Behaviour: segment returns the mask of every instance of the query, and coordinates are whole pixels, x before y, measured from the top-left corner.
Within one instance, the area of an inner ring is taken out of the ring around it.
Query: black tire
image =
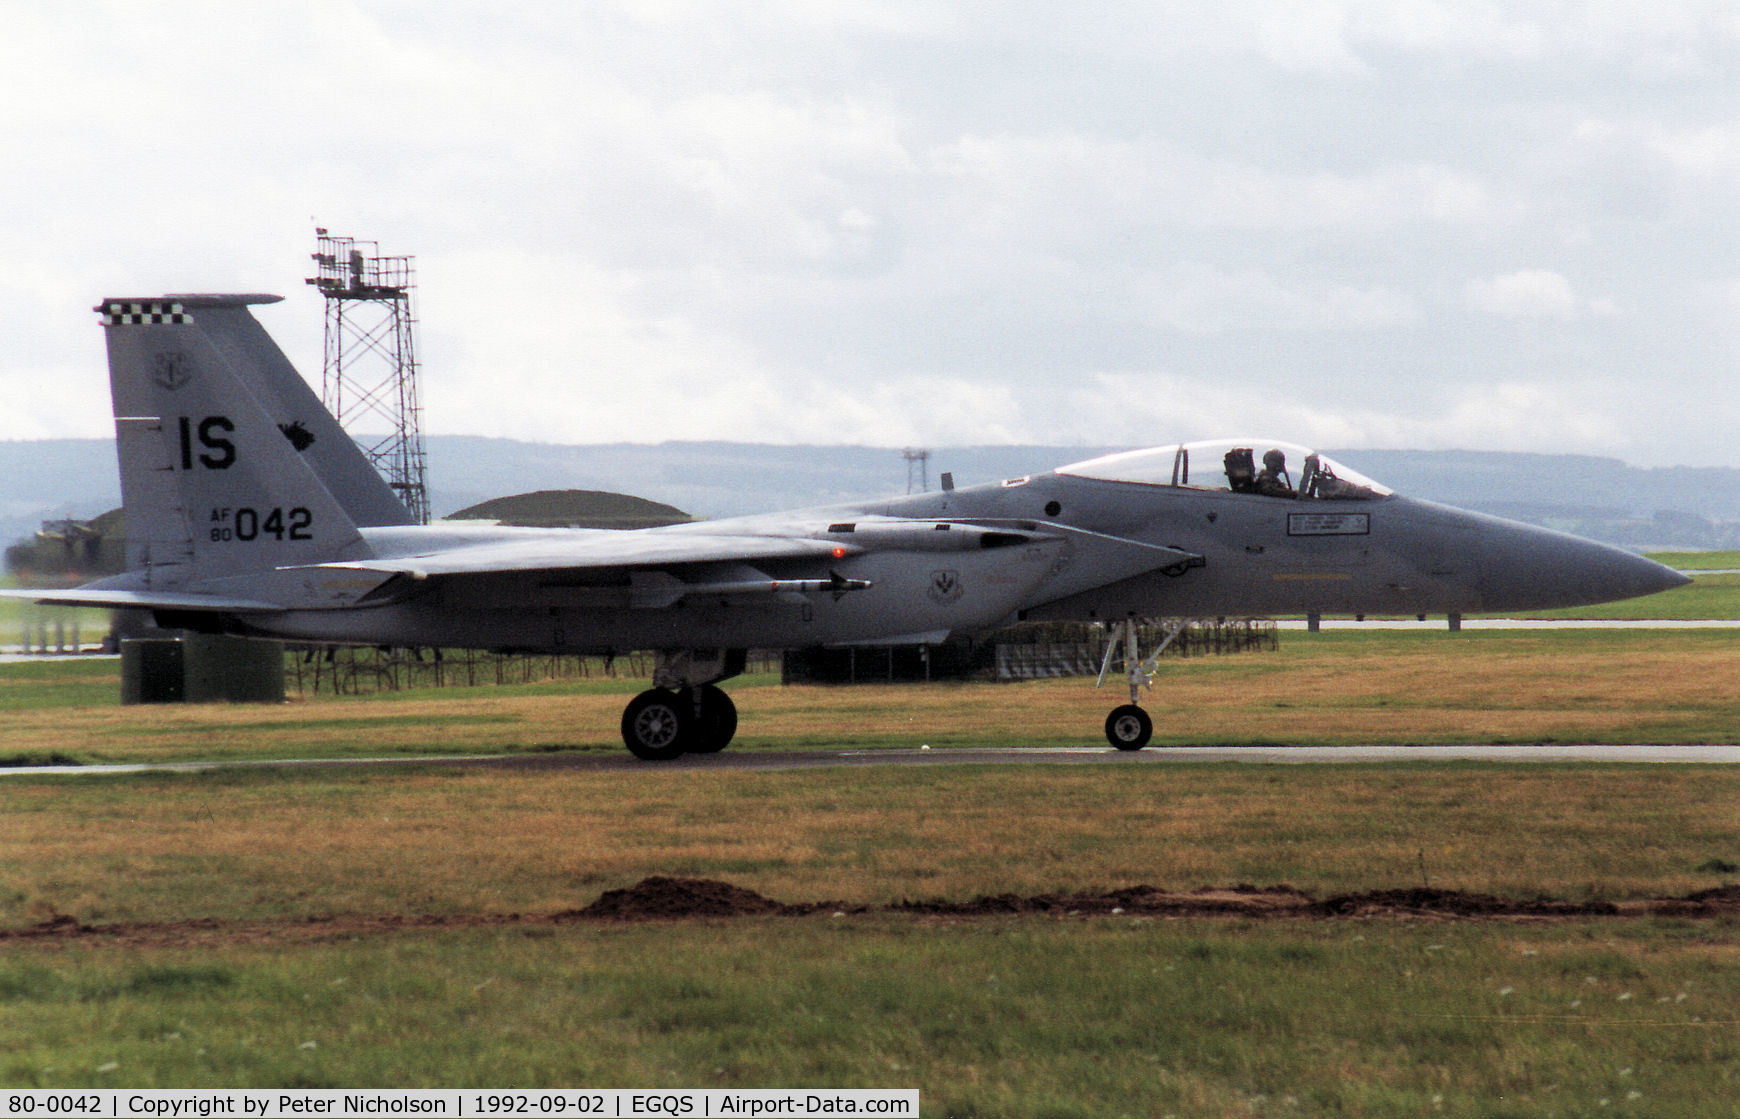
[[[644,761],[667,761],[676,759],[688,750],[693,736],[692,702],[672,691],[656,688],[639,694],[628,705],[622,717],[621,729],[625,745],[634,756]]]
[[[695,689],[692,709],[696,711],[696,724],[692,742],[688,750],[693,753],[715,753],[724,749],[731,741],[737,728],[737,713],[734,703],[726,692],[714,685],[708,684]]]
[[[1143,708],[1130,704],[1117,707],[1108,716],[1105,723],[1105,731],[1108,741],[1116,748],[1127,751],[1140,750],[1149,743],[1152,733],[1152,720]]]

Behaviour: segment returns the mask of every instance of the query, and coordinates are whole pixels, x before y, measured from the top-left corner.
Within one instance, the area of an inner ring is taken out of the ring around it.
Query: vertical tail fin
[[[370,553],[351,517],[293,445],[294,434],[282,427],[237,375],[236,362],[249,356],[244,336],[221,329],[252,303],[274,301],[270,296],[194,295],[148,299],[110,299],[96,307],[105,326],[127,528],[129,568],[143,570],[146,586],[166,589],[283,567],[365,557]],[[221,346],[202,323],[207,314],[213,318]]]
[[[417,522],[405,505],[329,412],[263,326],[254,318],[245,302],[210,303],[207,296],[169,296],[172,301],[208,300],[200,306],[198,326],[228,361],[234,373],[250,391],[356,525],[364,527],[413,525]]]

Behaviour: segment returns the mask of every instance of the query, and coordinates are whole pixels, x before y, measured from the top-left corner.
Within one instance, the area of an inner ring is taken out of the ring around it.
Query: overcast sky
[[[1195,3],[485,3],[345,1],[94,3],[0,0],[0,439],[110,434],[98,298],[180,291],[274,291],[289,297],[258,315],[318,385],[322,302],[305,284],[316,223],[417,258],[425,430],[564,442],[713,439],[932,446],[1012,442],[1139,445],[1247,433],[1330,447],[1461,448],[1608,453],[1639,465],[1740,464],[1740,10],[1730,1],[1212,0]]]

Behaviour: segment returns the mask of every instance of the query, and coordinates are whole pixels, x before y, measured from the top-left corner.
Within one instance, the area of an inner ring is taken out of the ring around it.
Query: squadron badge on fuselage
[[[932,572],[928,593],[930,600],[942,605],[950,605],[961,599],[964,594],[964,585],[957,570],[939,570]]]

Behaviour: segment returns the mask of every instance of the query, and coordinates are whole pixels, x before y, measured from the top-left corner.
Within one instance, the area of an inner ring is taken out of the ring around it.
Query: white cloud
[[[562,261],[486,251],[459,262],[459,269],[489,295],[486,301],[439,307],[443,317],[464,316],[466,333],[479,347],[444,355],[445,372],[430,377],[426,413],[430,430],[476,433],[547,442],[647,441],[725,439],[777,443],[833,442],[870,444],[1011,442],[1029,439],[1010,387],[943,375],[896,375],[867,382],[791,367],[677,312],[650,318],[636,309],[632,285],[610,272],[574,267]]]
[[[1731,123],[1672,131],[1654,130],[1649,147],[1677,169],[1686,174],[1726,178],[1731,182],[1740,183],[1740,124]]]
[[[990,235],[1042,234],[1084,226],[1099,228],[1182,224],[1196,229],[1322,229],[1368,232],[1412,224],[1471,224],[1508,214],[1480,175],[1428,163],[1386,164],[1360,172],[1279,170],[1242,160],[1211,156],[1158,140],[1085,135],[1014,133],[966,136],[930,153],[931,167],[973,212],[971,229]]]
[[[1524,61],[1536,59],[1553,49],[1553,38],[1534,17],[1535,9],[1501,5],[1458,3],[1435,0],[1369,0],[1349,5],[1352,11],[1348,22],[1353,36],[1371,46],[1403,50],[1414,54]]]
[[[1337,75],[1360,75],[1368,69],[1347,40],[1348,20],[1345,5],[1321,0],[1297,0],[1292,3],[1271,6],[1257,21],[1257,41],[1262,55],[1286,69]]]
[[[1603,402],[1590,400],[1586,386],[1570,383],[1537,383],[1503,380],[1488,385],[1458,386],[1441,395],[1448,397],[1440,413],[1389,417],[1389,446],[1468,447],[1470,433],[1478,433],[1480,447],[1502,450],[1537,451],[1568,446],[1597,449],[1610,453],[1632,443],[1623,417],[1610,413]]]
[[[1259,269],[1229,272],[1206,266],[1185,266],[1163,273],[1146,295],[1146,315],[1153,323],[1189,333],[1218,333],[1237,330],[1296,331],[1355,331],[1410,322],[1417,314],[1413,301],[1406,294],[1380,289],[1360,289],[1344,285],[1290,285]]]
[[[1576,142],[1588,149],[1593,159],[1640,162],[1666,168],[1678,176],[1694,180],[1727,180],[1730,185],[1740,185],[1740,123],[1729,121],[1673,127],[1658,121],[1625,116],[1587,118],[1577,123],[1572,134]]]
[[[1472,305],[1484,313],[1512,319],[1569,319],[1577,313],[1579,302],[1568,280],[1559,273],[1547,270],[1533,269],[1472,281],[1467,286],[1468,297]]]
[[[6,417],[4,438],[29,440],[74,437],[113,437],[107,378],[91,375],[91,370],[101,362],[100,345],[94,346],[85,361],[58,366],[44,364],[28,374],[0,378],[0,413]]]
[[[1319,398],[1308,385],[1223,381],[1213,385],[1167,373],[1099,374],[1077,392],[1071,412],[1083,415],[1082,442],[1092,430],[1101,442],[1140,445],[1225,437],[1259,437],[1298,442],[1321,448],[1358,447],[1535,451],[1570,446],[1601,448],[1606,454],[1633,447],[1632,433],[1607,410],[1606,402],[1592,402],[1577,384],[1542,385],[1508,380],[1491,385],[1421,384],[1406,410],[1375,407],[1361,401]],[[1119,400],[1116,412],[1096,411],[1090,400]]]

